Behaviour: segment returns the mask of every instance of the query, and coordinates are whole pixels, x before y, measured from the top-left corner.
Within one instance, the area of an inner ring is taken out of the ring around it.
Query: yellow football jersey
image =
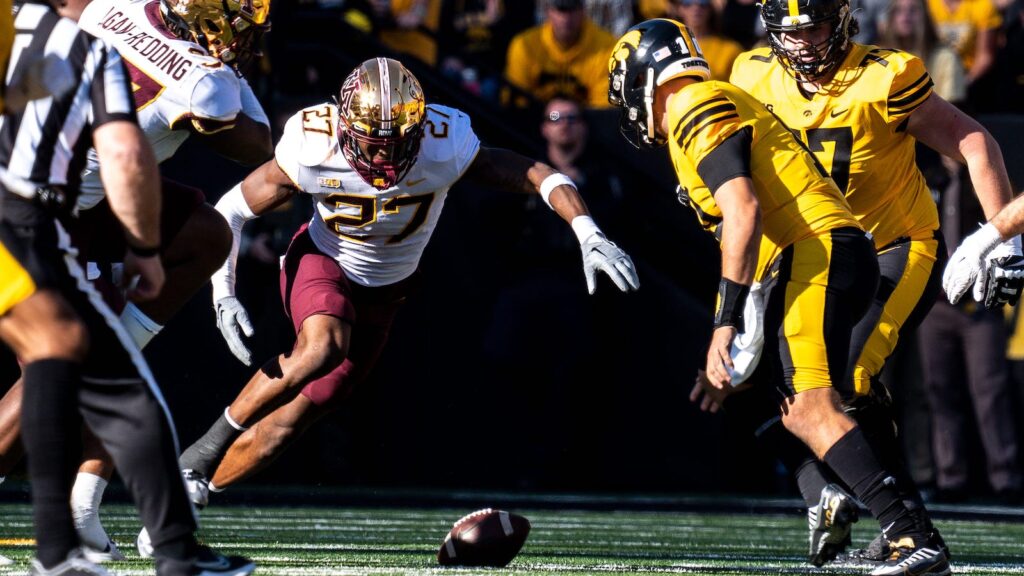
[[[683,193],[707,230],[714,229],[722,220],[722,214],[710,190],[697,172],[716,169],[701,164],[707,157],[713,162],[719,160],[713,156],[717,147],[739,131],[750,128],[750,172],[762,215],[762,235],[756,278],[762,280],[768,267],[781,250],[800,240],[811,238],[840,227],[860,228],[842,195],[817,161],[763,105],[748,94],[727,83],[708,80],[687,85],[671,100],[668,115],[670,155]]]
[[[937,209],[924,179],[915,162],[915,139],[906,132],[909,115],[932,94],[932,83],[921,60],[907,52],[854,44],[835,77],[823,90],[807,99],[799,89],[796,82],[766,47],[746,52],[736,60],[730,80],[762,102],[806,143],[845,194],[855,216],[873,236],[877,249],[899,238],[930,239],[939,225]]]

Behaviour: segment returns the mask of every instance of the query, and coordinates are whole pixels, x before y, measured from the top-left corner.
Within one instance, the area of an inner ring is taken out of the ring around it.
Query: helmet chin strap
[[[653,116],[653,108],[655,81],[654,69],[648,66],[647,71],[647,79],[644,90],[644,102],[646,114],[647,128],[647,137],[650,144],[656,142],[656,135]]]

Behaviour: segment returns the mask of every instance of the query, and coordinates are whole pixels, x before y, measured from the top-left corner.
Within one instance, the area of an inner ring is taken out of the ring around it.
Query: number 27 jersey
[[[316,202],[309,228],[310,237],[321,252],[337,261],[351,281],[363,286],[382,286],[400,281],[414,272],[436,225],[449,188],[461,177],[476,157],[480,143],[472,129],[469,117],[458,110],[436,105],[428,106],[420,151],[416,161],[402,180],[389,188],[380,191],[367,183],[346,160],[338,138],[338,110],[334,104],[323,104],[302,110],[290,118],[275,152],[275,160],[298,189],[311,195]]]
[[[854,215],[873,236],[876,248],[881,248],[900,238],[928,239],[939,226],[938,213],[924,178],[915,162],[915,139],[905,131],[910,114],[932,94],[932,82],[920,59],[902,51],[878,48],[854,43],[832,81],[809,99],[801,93],[795,81],[766,47],[743,53],[735,62],[730,82],[744,89],[764,104],[807,144],[845,195]]]

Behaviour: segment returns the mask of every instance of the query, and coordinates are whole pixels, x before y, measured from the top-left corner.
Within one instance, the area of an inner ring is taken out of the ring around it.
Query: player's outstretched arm
[[[974,189],[987,219],[991,219],[1013,199],[1012,190],[999,146],[989,132],[975,120],[961,111],[938,95],[933,93],[910,116],[907,128],[908,133],[934,150],[967,166]]]
[[[253,335],[253,328],[244,307],[235,295],[235,271],[244,223],[277,207],[293,196],[297,190],[291,180],[284,172],[275,159],[271,159],[252,172],[246,179],[224,194],[216,205],[216,209],[224,216],[229,225],[233,237],[231,250],[224,264],[212,277],[213,299],[218,326],[232,353],[244,364],[251,365],[251,353],[243,342],[242,335],[249,337]]]
[[[580,243],[583,256],[583,263],[589,294],[595,293],[597,272],[604,272],[622,292],[639,289],[639,281],[634,264],[628,255],[605,237],[591,217],[584,202],[571,179],[543,162],[530,159],[515,152],[505,149],[481,147],[475,159],[465,173],[468,178],[481,184],[514,192],[540,194],[544,201],[564,220],[572,227]]]
[[[936,94],[932,94],[909,118],[908,133],[944,155],[965,164],[968,168],[973,187],[987,219],[994,219],[1011,203],[1012,191],[1001,152],[993,137],[984,127]],[[987,224],[964,240],[951,257],[943,275],[943,287],[949,300],[955,304],[969,289],[977,301],[992,305],[1007,300],[999,294],[1015,289],[1006,282],[1019,283],[1016,279],[995,269],[1007,259],[1020,260],[1021,252],[1019,233],[1004,234],[992,224]]]
[[[1024,194],[1014,199],[1010,204],[991,219],[991,223],[999,232],[1002,238],[1007,238],[1018,235],[1024,234]]]

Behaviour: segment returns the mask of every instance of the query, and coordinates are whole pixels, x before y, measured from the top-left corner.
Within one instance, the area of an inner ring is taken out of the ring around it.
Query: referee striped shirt
[[[65,187],[67,206],[73,206],[77,196],[87,152],[92,145],[92,130],[107,122],[118,120],[136,121],[130,81],[118,52],[107,43],[79,29],[75,22],[59,16],[47,2],[29,1],[15,5],[15,37],[6,79],[7,85],[24,70],[33,59],[52,54],[66,61],[72,70],[74,81],[72,89],[59,98],[48,97],[30,102],[23,112],[0,118],[0,163],[10,175],[37,185],[55,185]],[[4,199],[4,220],[21,225],[35,225],[50,217],[30,201],[9,191],[0,184]]]

